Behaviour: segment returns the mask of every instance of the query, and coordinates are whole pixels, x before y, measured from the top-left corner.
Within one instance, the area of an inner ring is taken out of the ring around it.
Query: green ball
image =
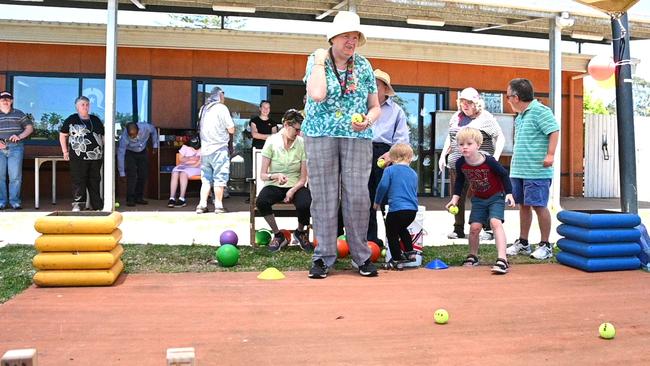
[[[120,207],[120,203],[119,202],[115,202],[115,208],[119,208]]]
[[[230,267],[235,266],[238,262],[240,254],[238,248],[230,244],[226,244],[219,247],[216,252],[216,258],[219,264],[224,267]]]
[[[607,323],[602,323],[599,327],[599,334],[601,338],[606,339],[612,339],[614,338],[616,333],[615,328],[611,323],[605,322]]]
[[[255,243],[256,245],[265,246],[269,244],[272,238],[272,235],[270,231],[266,230],[262,229],[264,230],[257,230],[255,234]]]
[[[381,256],[384,257],[386,256],[386,249],[382,249],[381,252]]]
[[[452,215],[454,215],[458,214],[459,210],[459,208],[458,207],[454,205],[455,206],[450,206],[448,210]]]
[[[437,324],[445,324],[449,321],[449,316],[448,312],[444,309],[439,309],[434,312],[434,319]]]

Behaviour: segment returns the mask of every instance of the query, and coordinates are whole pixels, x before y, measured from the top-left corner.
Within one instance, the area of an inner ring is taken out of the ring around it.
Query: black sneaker
[[[147,205],[148,203],[148,201],[144,199],[138,199],[134,202],[141,205]]]
[[[312,266],[309,272],[308,277],[314,279],[322,279],[327,277],[328,271],[328,267],[327,267],[322,259],[316,259],[312,264]]]
[[[174,198],[170,198],[167,205],[170,208],[174,208],[176,204],[176,202]]]
[[[137,204],[135,202],[131,201],[127,201],[127,206],[129,207],[133,207]]]
[[[179,198],[177,202],[176,200],[176,206],[179,207],[183,207],[187,206],[186,200],[183,198]]]
[[[365,263],[358,268],[359,274],[365,277],[373,277],[378,275],[378,273],[376,267],[369,258],[364,262]]]
[[[306,231],[301,231],[297,229],[293,232],[293,237],[298,243],[303,251],[310,252],[314,250],[313,246],[309,241],[308,235]]]

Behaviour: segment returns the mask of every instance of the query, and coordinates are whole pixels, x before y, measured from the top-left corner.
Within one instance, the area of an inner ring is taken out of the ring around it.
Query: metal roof
[[[302,20],[321,20],[329,23],[338,10],[347,10],[352,6],[360,16],[363,24],[430,29],[486,34],[492,34],[541,38],[548,38],[550,21],[562,11],[567,11],[575,20],[575,25],[562,30],[562,39],[586,42],[599,42],[598,39],[576,39],[571,37],[573,33],[590,35],[594,38],[603,37],[605,42],[612,38],[610,20],[607,15],[575,1],[555,0],[530,0],[526,1],[498,0],[328,0],[239,0],[235,2],[214,0],[119,0],[121,10],[139,10],[144,11],[257,17]],[[9,0],[4,3],[85,8],[106,8],[107,0],[45,0],[27,3],[19,0]],[[630,30],[632,39],[650,39],[650,14],[637,16],[630,13]],[[430,26],[406,23],[408,18],[444,22],[443,26]],[[236,12],[213,11],[213,5],[237,6],[242,11]],[[140,9],[134,4],[142,4],[146,9]],[[254,13],[242,12],[253,9]]]

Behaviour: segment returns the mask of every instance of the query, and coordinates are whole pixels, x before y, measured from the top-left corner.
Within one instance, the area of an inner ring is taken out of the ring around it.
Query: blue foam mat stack
[[[557,260],[565,265],[591,272],[640,269],[640,261],[637,256],[640,252],[641,248],[638,242],[641,234],[637,227],[641,222],[640,217],[634,214],[603,210],[596,210],[574,211],[565,210],[558,213],[557,218],[562,223],[557,229],[558,234],[564,237],[556,243],[562,251],[557,256]]]

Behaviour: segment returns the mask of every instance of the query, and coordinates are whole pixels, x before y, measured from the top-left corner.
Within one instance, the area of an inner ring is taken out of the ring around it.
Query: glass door
[[[431,196],[435,194],[434,181],[434,126],[435,126],[433,117],[436,110],[444,109],[447,92],[443,91],[422,92],[418,91],[397,91],[397,95],[393,98],[403,109],[406,115],[407,121],[410,131],[410,143],[414,151],[414,159],[410,166],[417,172],[419,179],[418,190],[418,194],[422,196]]]

